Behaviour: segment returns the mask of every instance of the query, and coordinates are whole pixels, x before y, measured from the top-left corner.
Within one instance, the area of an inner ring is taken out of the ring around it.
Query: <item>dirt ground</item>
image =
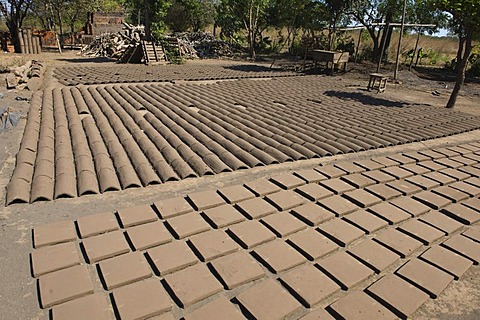
[[[35,280],[31,276],[29,256],[32,246],[32,227],[38,224],[70,219],[104,211],[111,211],[115,208],[151,203],[155,201],[197,191],[232,185],[295,169],[304,169],[341,160],[350,160],[368,158],[374,155],[386,155],[408,150],[414,150],[453,143],[478,141],[480,137],[480,130],[445,138],[353,154],[302,161],[209,176],[142,188],[76,198],[5,207],[5,187],[9,181],[15,164],[15,156],[18,150],[25,123],[24,116],[15,129],[0,134],[0,284],[0,305],[2,312],[1,319],[48,319],[49,315],[40,309],[37,297]],[[462,280],[454,283],[436,300],[430,300],[413,315],[414,319],[480,319],[480,269],[475,267],[465,274]],[[389,84],[386,92],[381,94],[383,99],[433,105],[441,108],[445,106],[454,83],[449,82],[425,80],[408,71],[400,71],[399,78],[402,84]],[[47,62],[47,82],[50,78],[54,67],[79,63],[86,64],[98,64],[90,60],[82,59],[73,53],[68,52],[61,55],[57,53],[45,53],[31,58]],[[480,85],[474,83],[466,85],[459,98],[456,110],[476,115],[480,115]],[[368,81],[368,73],[374,71],[364,66],[352,65],[346,74],[333,76],[347,87],[364,92]],[[31,92],[14,90],[6,91],[2,75],[0,75],[0,92],[6,94],[0,101],[0,105],[9,106],[25,115],[29,106],[28,102],[16,101],[17,96],[30,98]],[[0,65],[17,59],[29,57],[14,57],[0,54]],[[206,61],[190,61],[186,63],[218,63],[217,59]],[[440,92],[439,96],[431,95],[434,90]]]

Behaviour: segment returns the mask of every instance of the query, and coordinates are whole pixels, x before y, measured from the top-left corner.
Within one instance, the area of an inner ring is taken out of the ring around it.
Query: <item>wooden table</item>
[[[320,50],[312,50],[311,54],[313,59],[315,63],[315,68],[318,62],[325,62],[328,70],[330,62],[331,66],[331,72],[333,75],[335,64],[343,63],[343,71],[346,72],[347,70],[347,65],[349,57],[349,52],[340,52]]]

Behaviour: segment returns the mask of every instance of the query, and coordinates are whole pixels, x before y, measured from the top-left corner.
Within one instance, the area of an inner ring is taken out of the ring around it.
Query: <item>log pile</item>
[[[80,53],[81,55],[89,57],[106,57],[114,59],[120,59],[129,48],[137,47],[142,42],[140,42],[144,35],[144,26],[135,26],[125,23],[123,32],[113,33],[105,33],[98,36],[89,44],[83,47]]]
[[[195,58],[210,58],[231,57],[233,53],[232,47],[226,42],[216,38],[212,34],[204,32],[190,32],[188,33],[182,33],[176,34],[182,55],[186,58],[194,59]]]

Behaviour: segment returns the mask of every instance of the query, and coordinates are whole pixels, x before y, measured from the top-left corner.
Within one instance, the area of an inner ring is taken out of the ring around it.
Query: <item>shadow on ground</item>
[[[395,107],[399,108],[409,106],[409,103],[397,101],[393,101],[381,98],[375,97],[359,92],[354,92],[332,91],[326,91],[324,94],[331,97],[336,97],[343,100],[347,100],[356,101],[361,103],[365,105],[375,106],[390,107]]]
[[[86,57],[84,58],[66,58],[59,59],[57,60],[67,62],[74,63],[100,63],[111,62],[115,62],[116,60],[105,57]]]

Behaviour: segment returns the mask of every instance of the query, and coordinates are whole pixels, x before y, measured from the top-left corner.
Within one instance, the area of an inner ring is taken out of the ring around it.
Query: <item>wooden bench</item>
[[[368,91],[371,91],[372,89],[376,89],[378,93],[382,92],[386,90],[386,85],[388,78],[388,77],[382,74],[378,73],[371,73],[370,76],[368,87],[367,86]]]

